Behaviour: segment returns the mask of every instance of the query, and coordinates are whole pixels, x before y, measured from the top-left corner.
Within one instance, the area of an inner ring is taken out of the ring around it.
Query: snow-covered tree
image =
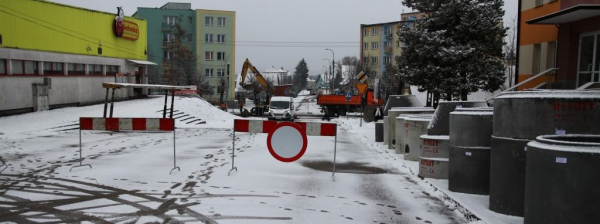
[[[307,83],[308,73],[309,75],[309,70],[307,64],[303,58],[298,64],[295,69],[294,75],[293,78],[293,85],[297,93],[301,90],[306,87]]]
[[[400,75],[410,83],[419,87],[420,91],[428,90],[438,96],[442,96],[448,100],[459,99],[465,100],[468,94],[479,90],[490,91],[495,91],[504,83],[503,46],[503,39],[507,31],[502,27],[503,5],[503,0],[403,0],[404,5],[425,13],[428,15],[417,22],[416,28],[402,27],[398,33],[400,41],[406,43],[402,55],[396,58]]]

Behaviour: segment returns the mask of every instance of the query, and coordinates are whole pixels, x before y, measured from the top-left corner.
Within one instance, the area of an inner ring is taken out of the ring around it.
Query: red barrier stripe
[[[119,118],[105,118],[105,130],[115,131],[119,131]]]
[[[321,126],[321,136],[336,136],[336,124],[322,123]]]
[[[93,130],[93,118],[80,118],[80,130]]]
[[[132,118],[132,130],[142,130],[140,131],[146,130],[146,118]]]
[[[248,132],[249,130],[249,121],[247,120],[241,120],[235,119],[234,122],[234,131],[241,132]]]
[[[294,122],[297,124],[304,130],[305,130],[305,133],[307,129],[306,126],[307,124],[304,122]]]
[[[269,133],[275,125],[277,125],[278,122],[276,121],[264,121],[263,124],[263,133]]]
[[[161,118],[159,122],[160,122],[159,130],[164,131],[172,131],[174,130],[174,126],[175,120],[171,118]]]

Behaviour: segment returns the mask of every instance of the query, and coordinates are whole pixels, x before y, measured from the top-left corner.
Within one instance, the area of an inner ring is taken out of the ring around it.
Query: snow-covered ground
[[[83,164],[90,164],[93,168],[85,167],[70,168],[79,163],[79,140],[78,117],[102,117],[103,105],[61,109],[0,118],[0,154],[9,166],[0,176],[0,222],[101,222],[105,221],[121,223],[170,222],[241,223],[464,223],[470,221],[460,211],[460,207],[446,200],[428,182],[418,179],[408,163],[373,140],[374,123],[366,123],[360,129],[358,118],[333,119],[338,125],[337,150],[337,172],[334,179],[331,172],[336,138],[308,136],[308,151],[299,161],[284,164],[271,157],[266,146],[267,134],[235,133],[235,166],[239,169],[228,176],[231,166],[233,115],[219,110],[200,99],[175,97],[176,134],[176,165],[182,169],[170,172],[173,167],[173,133],[82,131]],[[162,117],[163,97],[114,103],[115,117]],[[312,110],[316,103],[310,100],[312,96],[300,96],[294,99],[300,112]],[[303,121],[321,121],[316,118]]]

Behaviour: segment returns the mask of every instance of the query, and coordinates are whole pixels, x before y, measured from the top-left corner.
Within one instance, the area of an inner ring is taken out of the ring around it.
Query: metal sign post
[[[337,144],[337,123],[335,126],[335,132],[334,149],[334,155],[333,168],[332,177],[334,182],[335,182],[335,178],[334,174],[335,176],[336,164],[336,160]]]
[[[346,116],[348,120],[349,114],[349,103],[351,100],[351,94],[348,90],[346,93],[345,100],[346,98],[346,102],[348,102],[347,107],[347,109]]]
[[[228,172],[228,176],[230,175],[233,170],[235,170],[237,173],[237,167],[235,167],[235,131],[235,121],[234,124],[234,128],[232,130],[233,134],[232,149],[232,167],[230,171]]]

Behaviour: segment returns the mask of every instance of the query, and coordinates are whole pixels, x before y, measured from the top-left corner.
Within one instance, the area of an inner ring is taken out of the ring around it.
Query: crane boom
[[[244,87],[244,84],[248,69],[254,74],[259,84],[263,86],[268,88],[269,86],[269,84],[267,82],[257,69],[250,63],[248,59],[246,59],[244,63],[242,68],[241,77],[240,86]]]

